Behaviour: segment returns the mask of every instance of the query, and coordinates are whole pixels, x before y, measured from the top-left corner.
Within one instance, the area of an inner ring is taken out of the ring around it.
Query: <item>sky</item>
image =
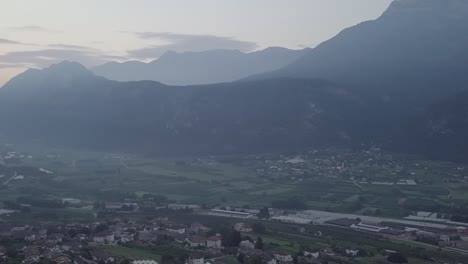
[[[390,0],[13,0],[0,0],[0,86],[12,77],[30,67],[40,68],[65,60],[78,61],[89,68],[110,61],[121,61],[132,60],[149,61],[155,59],[168,50],[180,52],[189,51],[201,51],[213,49],[236,49],[247,52],[275,46],[299,49],[306,47],[314,47],[335,35],[345,28],[379,17],[392,1]]]

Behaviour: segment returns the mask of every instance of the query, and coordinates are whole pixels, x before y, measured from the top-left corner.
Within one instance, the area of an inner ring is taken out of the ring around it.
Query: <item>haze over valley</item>
[[[106,0],[98,3],[71,1],[69,7],[55,0],[47,7],[22,1],[11,5],[10,21],[0,34],[0,72],[4,83],[0,90],[0,263],[147,264],[295,264],[344,263],[380,264],[399,263],[466,263],[468,259],[468,49],[468,0],[406,0],[222,1],[173,2],[120,0],[120,7]],[[70,8],[89,11],[89,31],[71,22],[76,14]],[[32,25],[17,25],[24,6],[36,7],[39,12],[24,19]],[[71,17],[52,17],[60,13]]]

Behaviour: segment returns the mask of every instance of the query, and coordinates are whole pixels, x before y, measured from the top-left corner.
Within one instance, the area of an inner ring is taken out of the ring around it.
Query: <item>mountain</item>
[[[359,89],[365,89],[380,95],[383,102],[394,101],[401,105],[417,108],[427,106],[444,96],[448,96],[465,89],[468,78],[467,70],[468,64],[468,0],[395,0],[378,19],[362,23],[344,30],[336,36],[313,49],[297,61],[279,70],[247,78],[248,80],[274,78],[324,78]]]
[[[348,145],[372,130],[369,125],[364,129],[364,113],[369,112],[359,95],[350,93],[327,81],[321,80],[282,79],[194,86],[169,86],[152,81],[122,82],[113,81],[97,76],[76,63],[65,62],[43,70],[30,70],[14,78],[0,90],[0,122],[6,125],[0,126],[0,133],[18,140],[35,140],[58,144],[103,149],[142,151],[167,154],[252,152],[274,150],[285,150],[324,145]]]
[[[38,140],[58,144],[104,149],[128,150],[167,154],[199,154],[296,150],[319,146],[354,146],[368,140],[396,151],[413,152],[431,157],[466,161],[468,156],[467,126],[468,104],[468,48],[468,0],[399,0],[393,2],[380,18],[351,27],[312,50],[303,50],[306,54],[282,69],[244,79],[236,82],[185,86],[171,86],[153,81],[118,82],[101,77],[76,63],[65,62],[43,70],[29,70],[13,79],[0,90],[0,133],[19,140]],[[241,58],[273,64],[280,50],[289,55],[288,50],[268,49],[260,52],[245,54],[234,51],[215,51],[203,53],[168,53],[151,64],[124,63],[131,71],[144,73],[150,65],[173,65],[164,67],[174,74],[174,81],[187,82],[187,78],[217,76],[225,78],[234,65],[244,65],[242,70],[252,72],[256,63],[232,59]]]
[[[275,47],[249,53],[245,53],[235,50],[215,50],[199,52],[187,52],[181,53],[171,52],[167,52],[157,59],[149,63],[145,63],[136,61],[130,61],[121,63],[113,62],[107,63],[96,67],[92,69],[94,73],[112,80],[123,81],[154,80],[170,85],[184,85],[207,84],[235,81],[253,74],[257,74],[274,70],[281,68],[293,62],[306,53],[308,49],[298,50],[292,50]]]
[[[448,160],[468,161],[468,139],[466,135],[468,135],[468,92],[464,91],[432,105],[422,114],[412,119],[404,126],[402,131],[403,136],[401,138],[406,140],[402,141],[402,146],[406,146],[406,150],[416,152],[424,153],[432,158]]]

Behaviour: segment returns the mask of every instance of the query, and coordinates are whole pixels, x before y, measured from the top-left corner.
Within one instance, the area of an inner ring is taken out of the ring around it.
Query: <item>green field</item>
[[[107,153],[44,148],[33,149],[29,146],[23,149],[19,147],[19,151],[27,151],[35,158],[24,161],[24,165],[47,169],[55,174],[38,177],[27,175],[25,179],[12,181],[0,190],[0,197],[2,201],[14,200],[21,195],[26,194],[54,199],[69,198],[78,198],[85,202],[121,200],[122,196],[130,193],[140,195],[147,193],[164,195],[175,202],[213,206],[257,207],[270,206],[274,200],[285,200],[292,197],[300,197],[309,209],[365,214],[377,214],[385,216],[399,217],[407,215],[409,210],[416,208],[431,210],[434,204],[442,208],[454,201],[461,204],[468,201],[467,186],[459,183],[445,183],[442,179],[460,165],[442,162],[419,160],[413,157],[392,155],[388,153],[380,153],[376,157],[400,163],[414,173],[421,183],[416,186],[388,186],[365,184],[358,185],[346,175],[357,173],[354,177],[365,177],[371,180],[395,179],[394,171],[386,167],[385,163],[365,167],[366,171],[348,172],[340,176],[326,177],[327,173],[307,174],[300,176],[300,181],[296,180],[287,173],[276,172],[264,175],[256,173],[259,169],[263,171],[272,166],[263,161],[282,156],[278,154],[266,154],[264,160],[255,156],[183,157],[153,157],[120,153]],[[335,159],[343,154],[350,156],[343,162],[360,164],[368,160],[367,154],[350,155],[348,150],[335,150],[331,149],[319,154],[319,159]],[[314,161],[302,166],[314,167]]]
[[[153,260],[159,262],[161,261],[161,255],[151,251],[152,250],[147,250],[132,248],[121,246],[107,246],[103,248],[106,251],[110,254],[114,256],[122,257],[133,260]]]

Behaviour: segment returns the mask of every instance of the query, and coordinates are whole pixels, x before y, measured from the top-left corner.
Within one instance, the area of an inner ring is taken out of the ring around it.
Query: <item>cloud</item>
[[[11,27],[9,27],[10,30],[19,31],[27,31],[44,32],[53,33],[57,33],[62,32],[57,30],[45,28],[40,26],[36,26],[30,25],[29,26]]]
[[[0,69],[4,69],[15,68],[19,68],[17,67],[21,68],[21,65],[10,64],[6,63],[0,63]]]
[[[113,60],[122,60],[126,59],[119,56],[112,56],[106,55],[99,51],[91,49],[70,49],[50,48],[48,49],[25,51],[19,51],[11,52],[1,55],[0,56],[0,61],[5,65],[11,65],[17,67],[21,66],[26,67],[46,67],[52,64],[65,60],[76,61],[87,66],[93,66]]]
[[[238,40],[231,37],[226,37],[211,35],[201,35],[181,34],[166,32],[136,32],[135,35],[142,39],[149,40],[157,40],[165,44],[153,45],[139,49],[129,50],[128,53],[132,58],[147,59],[157,58],[167,51],[185,52],[188,51],[204,51],[218,49],[239,50],[245,52],[255,50],[258,46],[256,43],[252,42]]]
[[[0,38],[0,44],[12,44],[19,45],[24,44],[20,42],[7,39]]]
[[[53,48],[66,49],[83,50],[93,51],[97,51],[96,49],[88,47],[76,45],[62,44],[49,44],[48,47]]]

